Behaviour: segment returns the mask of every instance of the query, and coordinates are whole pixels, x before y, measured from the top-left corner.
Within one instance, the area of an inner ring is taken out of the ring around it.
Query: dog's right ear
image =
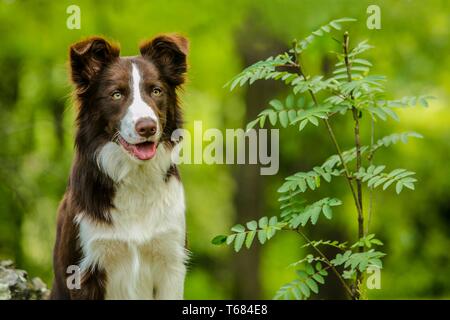
[[[79,92],[84,92],[88,87],[95,76],[107,65],[119,57],[120,49],[116,46],[112,45],[104,39],[99,37],[92,37],[72,45],[70,48],[70,58],[71,76],[72,80],[79,90]]]

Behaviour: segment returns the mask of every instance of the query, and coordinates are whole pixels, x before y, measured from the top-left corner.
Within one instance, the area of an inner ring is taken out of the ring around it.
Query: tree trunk
[[[266,179],[260,175],[260,167],[256,165],[238,165],[234,171],[236,184],[235,197],[235,205],[238,223],[244,223],[251,220],[257,220],[265,214],[264,188]],[[257,23],[257,19],[253,16],[246,22],[244,30],[239,30],[237,34],[237,45],[240,58],[241,57],[243,66],[247,66],[267,57],[282,52],[285,48],[276,37],[271,36],[265,27]],[[260,245],[255,245],[249,250],[242,250],[233,260],[235,273],[233,299],[257,299],[262,298],[260,268]],[[258,81],[246,89],[244,96],[246,110],[243,127],[250,121],[255,119],[257,115],[280,90],[281,86],[273,81]]]

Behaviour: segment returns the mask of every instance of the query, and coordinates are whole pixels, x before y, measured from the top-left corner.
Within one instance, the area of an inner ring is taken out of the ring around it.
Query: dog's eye
[[[119,91],[114,91],[111,96],[113,100],[120,100],[122,97],[122,93]]]
[[[155,88],[152,88],[151,92],[152,96],[158,97],[162,95],[162,89],[158,87],[153,87]]]

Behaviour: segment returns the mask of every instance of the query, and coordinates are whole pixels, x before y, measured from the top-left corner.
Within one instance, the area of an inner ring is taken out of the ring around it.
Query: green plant
[[[361,54],[372,48],[365,40],[350,50],[348,32],[343,33],[342,52],[337,54],[337,61],[332,77],[306,75],[301,56],[314,39],[341,29],[341,24],[355,19],[343,18],[321,27],[301,41],[294,40],[292,50],[256,63],[244,70],[227,84],[231,89],[260,80],[272,79],[282,81],[292,91],[283,102],[277,99],[270,101],[269,106],[247,125],[247,130],[257,127],[264,127],[268,121],[272,126],[278,125],[282,127],[297,126],[300,132],[309,124],[316,126],[322,121],[336,149],[336,154],[331,156],[322,164],[307,172],[298,172],[288,177],[279,190],[280,215],[248,222],[245,226],[239,224],[231,228],[232,233],[228,235],[219,235],[212,240],[213,244],[233,245],[235,251],[240,251],[243,246],[249,248],[256,238],[262,245],[280,231],[295,231],[305,239],[305,247],[310,247],[313,252],[294,264],[297,269],[297,278],[280,288],[274,299],[307,299],[313,293],[318,293],[320,284],[324,284],[329,271],[336,275],[352,299],[361,299],[363,275],[369,267],[383,268],[381,259],[385,254],[377,249],[384,244],[372,234],[368,234],[368,225],[364,218],[363,185],[366,184],[369,195],[368,218],[372,215],[372,194],[376,188],[385,190],[394,185],[397,195],[406,188],[414,190],[416,179],[413,172],[403,169],[385,170],[386,166],[373,163],[376,151],[383,147],[388,147],[398,142],[406,143],[409,138],[421,138],[420,134],[413,132],[395,133],[375,141],[373,126],[378,120],[399,119],[394,109],[421,105],[427,108],[430,96],[407,97],[397,100],[389,100],[384,97],[384,76],[368,75],[373,63],[361,58]],[[303,196],[305,192],[319,188],[322,180],[329,182],[338,177],[344,177],[352,195],[357,215],[358,241],[351,246],[337,241],[309,240],[302,229],[308,224],[316,225],[319,219],[332,219],[334,209],[343,203],[339,199],[328,197],[308,204]],[[345,151],[341,149],[330,123],[335,116],[352,116],[354,128],[354,148]],[[372,133],[369,145],[362,145],[360,133],[360,120],[363,115],[371,116]],[[321,246],[332,246],[343,252],[329,259],[321,250]]]

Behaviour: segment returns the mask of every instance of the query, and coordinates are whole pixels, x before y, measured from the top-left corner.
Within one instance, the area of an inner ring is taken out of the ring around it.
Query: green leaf
[[[268,227],[266,231],[267,235],[267,239],[269,240],[274,236],[276,232],[275,228],[271,227]]]
[[[323,31],[320,29],[317,30],[313,32],[312,33],[317,36],[323,36]]]
[[[373,266],[375,266],[379,268],[382,268],[382,261],[380,259],[374,258],[375,259],[371,259],[370,262]]]
[[[353,22],[357,21],[357,19],[348,17],[343,17],[345,18],[340,18],[333,21],[337,22]]]
[[[307,118],[313,125],[318,126],[319,122],[318,124],[318,119],[316,117],[312,116],[311,116]]]
[[[381,240],[376,239],[372,239],[371,242],[373,244],[379,245],[383,245],[383,242],[379,241]]]
[[[317,273],[313,275],[312,278],[316,281],[321,284],[324,284],[325,282],[324,278],[319,274]]]
[[[305,282],[311,290],[312,291],[317,294],[319,291],[317,284],[312,278],[307,278]]]
[[[280,101],[276,99],[269,101],[269,105],[271,105],[274,109],[279,111],[284,109],[284,107],[281,101]]]
[[[289,110],[288,113],[289,122],[293,122],[296,119],[297,115],[297,111],[295,110]]]
[[[341,30],[341,26],[338,22],[334,21],[333,21],[328,24],[337,30]]]
[[[265,124],[266,118],[266,116],[262,116],[258,119],[260,120],[259,123],[260,128],[263,128]]]
[[[236,225],[231,228],[231,231],[238,233],[245,232],[245,227],[243,225],[239,224]]]
[[[314,274],[315,272],[314,268],[310,265],[312,264],[309,264],[309,263],[305,265],[305,270],[308,275],[309,276]]]
[[[289,122],[288,115],[287,111],[284,110],[279,113],[279,117],[280,123],[283,128],[286,128],[288,126]]]
[[[304,281],[309,276],[308,273],[303,270],[296,270],[297,275],[300,280]]]
[[[311,296],[310,295],[310,290],[309,288],[305,283],[301,282],[299,283],[299,287],[302,293],[307,297]]]
[[[396,193],[399,194],[400,194],[401,190],[402,192],[403,186],[403,185],[401,181],[398,181],[396,184]]]
[[[383,190],[385,190],[396,180],[388,180],[383,186]]]
[[[328,274],[328,273],[325,269],[321,269],[319,272],[319,274],[323,276],[327,276]]]
[[[342,201],[336,198],[332,198],[334,199],[329,199],[331,200],[327,203],[331,206],[337,206],[342,204]]]
[[[326,204],[326,205],[323,206],[322,210],[326,218],[331,219],[332,217],[332,210],[330,206]]]
[[[374,175],[377,175],[382,172],[385,168],[385,166],[383,165],[379,165],[381,166],[376,167],[373,172]]]
[[[256,230],[258,226],[257,222],[253,220],[254,221],[247,222],[247,224],[246,225],[249,230]]]
[[[319,215],[321,211],[321,207],[317,207],[319,206],[312,208],[311,211],[311,222],[314,226],[315,225],[318,219]]]
[[[303,130],[307,123],[308,123],[308,119],[305,119],[301,121],[299,127],[299,131]]]
[[[232,234],[228,236],[227,236],[226,240],[226,244],[229,245],[232,243],[233,243],[234,240],[236,236],[236,234]]]
[[[276,225],[278,221],[278,220],[277,216],[272,216],[269,221],[268,224],[273,227],[276,226]]]
[[[330,27],[327,25],[325,25],[321,27],[322,30],[328,33],[331,31]]]
[[[248,131],[253,128],[255,127],[255,125],[261,120],[258,118],[248,123],[246,127],[246,131]]]
[[[244,233],[240,233],[236,235],[236,238],[234,242],[234,250],[237,252],[241,251],[239,250],[241,249],[246,237],[246,234]]]
[[[256,234],[256,232],[257,231],[253,230],[249,232],[248,232],[245,242],[246,247],[249,248],[250,248]]]
[[[227,238],[227,236],[223,235],[219,235],[215,237],[211,240],[212,244],[216,245],[220,245],[226,242]]]
[[[406,169],[398,168],[400,169],[396,169],[389,173],[388,176],[390,178],[397,176],[397,175],[406,171]]]
[[[302,296],[302,294],[299,288],[299,287],[294,286],[293,288],[292,286],[292,291],[295,297],[295,299],[300,300],[301,300]]]
[[[402,180],[403,186],[404,186],[412,190],[415,190],[414,184],[410,182],[406,182]]]
[[[372,65],[373,64],[368,61],[363,59],[361,59],[357,58],[359,59],[354,59],[353,58],[352,63],[357,63],[365,65],[371,67]]]
[[[373,184],[373,188],[375,188],[387,181],[389,179],[386,177],[380,177],[380,179]]]
[[[268,114],[270,123],[272,124],[270,125],[274,125],[272,126],[276,125],[277,121],[277,113],[273,111]]]
[[[308,177],[307,176],[306,181],[308,185],[311,190],[315,190],[316,188],[316,183],[314,178],[312,177]]]
[[[286,107],[290,109],[294,107],[294,95],[291,94],[287,96],[285,103],[286,103]]]
[[[343,278],[346,279],[353,279],[354,275],[356,274],[355,270],[344,270],[343,274],[342,275]]]
[[[268,223],[268,219],[265,215],[264,217],[260,218],[259,223],[259,227],[262,228],[263,228],[267,227]]]
[[[265,243],[267,239],[267,235],[265,230],[258,230],[257,235],[258,239],[261,244],[264,244]]]
[[[282,193],[286,192],[290,190],[291,182],[292,181],[289,181],[285,182],[280,188],[279,187],[277,191],[278,193]]]
[[[307,187],[306,185],[306,181],[303,179],[299,180],[298,181],[298,185],[299,189],[303,192],[306,191]]]

